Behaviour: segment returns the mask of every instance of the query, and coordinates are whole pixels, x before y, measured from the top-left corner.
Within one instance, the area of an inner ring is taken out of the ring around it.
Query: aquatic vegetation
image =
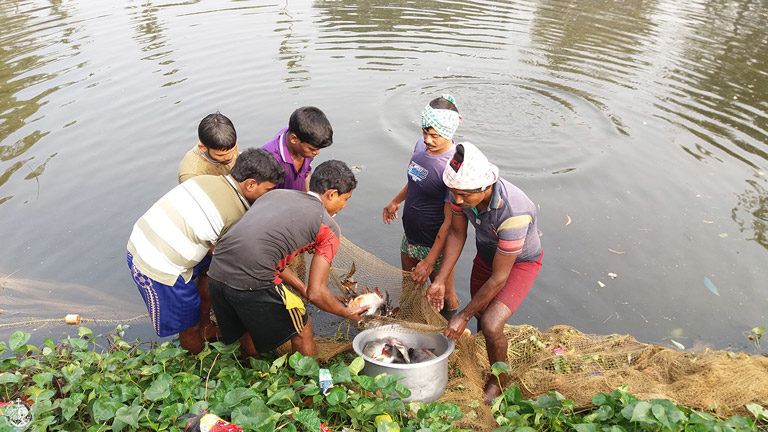
[[[207,410],[250,431],[275,431],[320,430],[322,423],[336,431],[346,428],[360,432],[377,430],[376,417],[388,413],[390,430],[412,431],[427,428],[437,431],[456,431],[451,423],[462,416],[455,405],[408,403],[407,407],[400,398],[383,398],[393,392],[405,398],[411,392],[399,382],[400,376],[384,375],[373,377],[358,375],[364,364],[362,357],[356,357],[350,363],[336,362],[326,364],[333,377],[333,386],[323,394],[319,386],[319,367],[315,359],[296,353],[275,358],[241,360],[237,344],[212,343],[196,356],[189,355],[175,344],[127,343],[119,333],[94,337],[90,329],[79,327],[79,338],[68,337],[57,346],[48,338],[40,348],[28,344],[29,333],[15,332],[8,343],[0,342],[0,400],[26,399],[31,403],[34,419],[28,430],[35,431],[159,430],[180,431],[186,420],[179,418],[186,413],[198,414]],[[0,432],[12,431],[5,417],[0,416]]]

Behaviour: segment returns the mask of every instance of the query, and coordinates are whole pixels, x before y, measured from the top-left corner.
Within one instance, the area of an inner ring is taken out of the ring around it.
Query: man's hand
[[[367,306],[346,307],[345,312],[345,318],[350,319],[355,321],[359,321],[363,318],[363,314],[369,309],[369,306],[365,305]]]
[[[428,277],[432,272],[433,266],[434,268],[434,263],[430,263],[425,260],[421,260],[416,266],[411,274],[411,278],[417,282],[422,283],[426,282]]]
[[[444,331],[444,335],[449,338],[456,340],[463,334],[469,319],[465,319],[463,314],[460,312],[455,315],[448,323],[447,327]]]
[[[383,221],[385,224],[389,224],[397,219],[397,212],[401,204],[393,201],[383,208]]]
[[[427,290],[426,294],[428,302],[432,308],[439,312],[443,309],[444,305],[445,284],[441,282],[433,282]]]

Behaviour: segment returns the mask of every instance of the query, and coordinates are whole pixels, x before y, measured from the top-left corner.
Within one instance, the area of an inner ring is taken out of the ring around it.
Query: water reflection
[[[80,53],[80,41],[76,38],[83,25],[70,21],[71,7],[52,0],[46,8],[21,2],[0,2],[0,21],[3,27],[0,43],[3,48],[0,52],[0,105],[3,109],[0,113],[0,142],[14,141],[14,143],[0,145],[0,161],[5,162],[13,161],[26,153],[42,138],[48,135],[48,131],[36,130],[23,137],[13,136],[23,134],[26,127],[45,117],[37,114],[47,102],[49,95],[72,83],[58,84],[51,82],[73,68],[50,69],[49,65]],[[33,156],[4,167],[0,164],[0,186],[9,181],[12,175],[34,157]],[[9,200],[11,196],[0,197],[0,204]]]
[[[147,54],[141,60],[156,62],[160,68],[154,72],[168,78],[163,82],[162,87],[172,86],[184,82],[187,78],[175,78],[174,75],[180,70],[173,65],[177,62],[171,57],[173,50],[169,47],[164,33],[165,29],[158,16],[160,9],[150,1],[138,0],[139,5],[130,5],[126,7],[135,23],[136,34],[135,39],[140,45],[141,51]],[[198,3],[196,0],[182,3],[162,4],[162,6],[173,6]]]
[[[765,78],[765,72],[768,68],[768,45],[765,41],[765,30],[768,26],[768,5],[764,2],[727,2],[719,0],[711,0],[703,3],[694,3],[687,7],[683,19],[689,32],[683,40],[680,56],[665,75],[669,77],[660,83],[671,88],[674,97],[665,97],[656,105],[670,115],[661,117],[686,129],[700,140],[696,145],[683,147],[688,153],[700,160],[715,158],[719,155],[726,155],[755,168],[768,159],[768,108],[765,104],[765,95],[768,91],[768,82]]]
[[[741,232],[745,232],[751,235],[748,240],[756,242],[764,248],[768,249],[768,189],[764,186],[765,180],[764,176],[759,176],[754,179],[745,180],[749,187],[742,193],[738,195],[737,205],[732,209],[731,214],[732,219],[739,225]]]
[[[538,3],[531,29],[531,34],[534,47],[544,51],[547,73],[560,72],[594,78],[630,88],[636,88],[632,78],[633,72],[650,64],[643,55],[648,48],[650,39],[655,35],[655,25],[651,18],[659,3],[655,0],[624,1],[616,0],[593,0],[574,2],[566,2],[559,0],[546,0]]]
[[[301,21],[292,17],[287,1],[279,10],[280,19],[277,24],[286,28],[277,29],[284,34],[279,46],[279,54],[278,58],[285,63],[289,75],[283,80],[287,83],[291,83],[288,88],[294,89],[302,87],[302,83],[310,80],[309,68],[304,64],[305,54],[309,45],[309,38],[305,35],[295,34],[294,24]]]
[[[355,58],[364,60],[368,69],[387,71],[393,71],[420,59],[419,55],[432,54],[466,56],[469,49],[472,56],[481,59],[503,59],[500,53],[492,54],[506,46],[511,24],[523,21],[522,12],[516,6],[504,2],[484,1],[433,1],[401,0],[397,1],[377,0],[344,1],[322,0],[312,3],[321,16],[317,24],[320,30],[319,45],[321,50],[349,51],[354,53]]]

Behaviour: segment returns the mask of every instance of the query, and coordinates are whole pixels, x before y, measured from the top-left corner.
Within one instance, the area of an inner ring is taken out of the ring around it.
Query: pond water
[[[294,108],[312,104],[324,110],[334,126],[334,145],[320,153],[319,161],[335,158],[360,167],[358,189],[338,219],[345,237],[396,266],[402,226],[381,224],[381,210],[404,184],[406,166],[420,130],[419,111],[430,99],[446,92],[453,94],[464,119],[456,140],[476,143],[500,168],[502,176],[522,188],[539,206],[545,264],[530,294],[509,322],[546,328],[564,323],[590,333],[629,333],[645,343],[756,350],[746,336],[751,328],[766,325],[768,265],[768,6],[765,2],[712,0],[455,1],[407,0],[284,1],[240,0],[174,1],[1,1],[0,7],[0,275],[45,284],[27,295],[39,302],[21,302],[25,290],[7,291],[2,323],[41,315],[64,304],[107,309],[116,318],[127,318],[145,311],[125,264],[125,245],[134,221],[176,182],[176,167],[184,153],[196,143],[197,122],[218,109],[235,122],[241,148],[260,146],[284,126]],[[457,268],[457,282],[464,305],[474,247],[470,241]],[[155,336],[146,320],[131,327],[143,340]],[[0,327],[3,341],[18,327]],[[40,330],[60,334],[61,326]],[[93,298],[111,298],[106,306]]]

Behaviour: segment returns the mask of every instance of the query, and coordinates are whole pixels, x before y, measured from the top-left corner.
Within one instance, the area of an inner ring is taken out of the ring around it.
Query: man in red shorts
[[[444,335],[456,339],[463,333],[469,320],[475,316],[486,340],[489,363],[506,362],[508,343],[503,332],[505,324],[526,296],[541,266],[542,250],[538,232],[536,207],[522,190],[498,176],[498,168],[489,162],[479,149],[470,143],[457,144],[455,154],[444,170],[443,181],[451,191],[453,216],[445,247],[444,261],[428,292],[433,293],[427,298],[435,308],[442,307],[445,280],[457,262],[466,240],[468,221],[475,227],[477,251],[470,280],[471,301],[448,322]],[[484,400],[488,405],[502,392],[495,377],[490,375],[484,387]]]

